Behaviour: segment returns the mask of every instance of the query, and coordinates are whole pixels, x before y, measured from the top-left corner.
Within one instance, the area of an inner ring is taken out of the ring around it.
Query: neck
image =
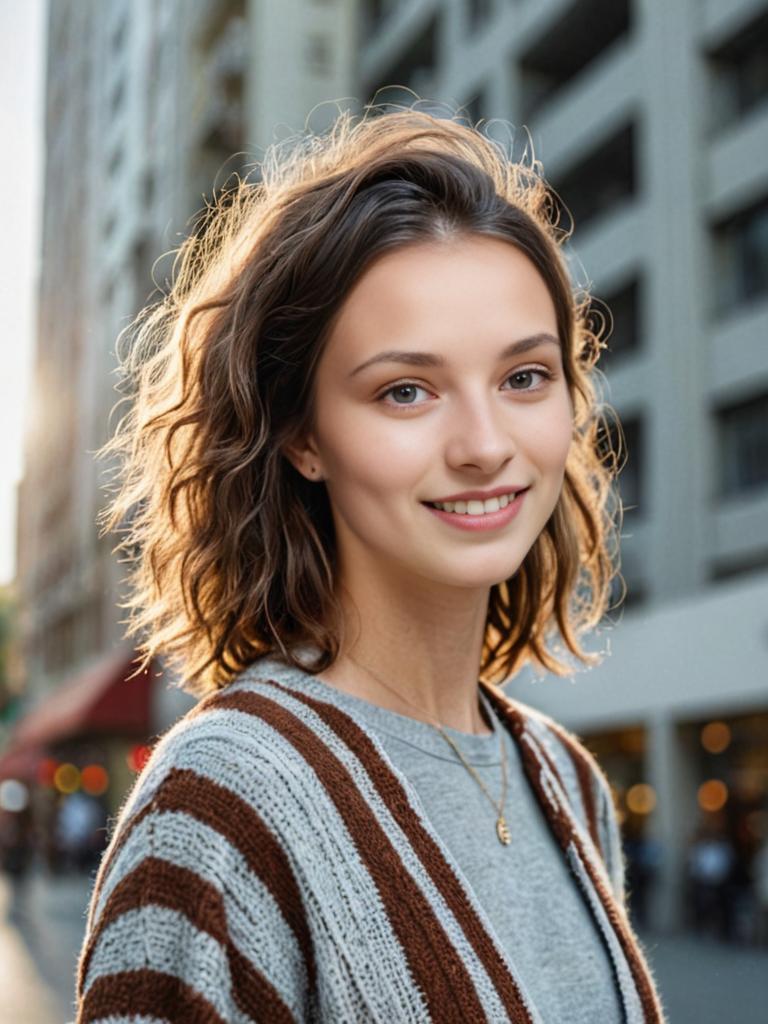
[[[414,584],[393,593],[379,574],[357,589],[348,584],[339,590],[344,614],[341,650],[334,664],[318,677],[338,689],[404,715],[469,733],[488,734],[491,730],[482,713],[479,698],[479,671],[489,591],[456,590]]]

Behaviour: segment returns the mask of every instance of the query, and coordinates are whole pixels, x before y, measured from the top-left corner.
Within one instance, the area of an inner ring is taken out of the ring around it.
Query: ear
[[[311,437],[303,440],[289,443],[282,447],[282,453],[300,474],[312,483],[324,479],[322,461],[317,453],[316,447]]]

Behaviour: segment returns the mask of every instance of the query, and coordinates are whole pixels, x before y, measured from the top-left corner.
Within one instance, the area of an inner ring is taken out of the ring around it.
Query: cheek
[[[573,434],[573,425],[569,406],[565,404],[556,409],[541,407],[541,415],[535,424],[531,423],[525,424],[529,442],[526,447],[532,461],[544,470],[560,470],[564,468],[572,444]]]
[[[326,420],[324,433],[318,439],[329,478],[329,485],[339,496],[356,494],[373,496],[379,501],[396,497],[415,488],[430,463],[429,445],[419,440],[413,423],[409,432],[404,425],[381,419],[361,417],[334,424]]]

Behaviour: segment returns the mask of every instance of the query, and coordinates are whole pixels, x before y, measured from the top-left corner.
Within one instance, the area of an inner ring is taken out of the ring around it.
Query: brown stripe
[[[378,820],[347,770],[322,740],[292,713],[270,698],[253,692],[216,695],[215,706],[234,710],[260,717],[292,744],[308,762],[328,793],[352,837],[360,857],[378,890],[389,920],[406,956],[416,984],[426,1000],[431,1018],[449,1024],[464,1024],[468,1020],[485,1020],[485,1014],[465,964],[446,934],[440,921],[422,892],[408,873]],[[515,1018],[528,1024],[528,1018]]]
[[[146,805],[123,824],[119,832],[113,836],[113,840],[101,860],[89,900],[86,933],[90,935],[94,929],[97,901],[112,865],[132,832],[153,809],[151,805]],[[81,954],[77,970],[77,993],[81,998],[87,968],[91,955],[84,949]]]
[[[519,745],[526,774],[546,814],[552,830],[561,848],[566,855],[571,843],[575,846],[627,959],[643,1010],[646,1024],[665,1024],[664,1016],[648,965],[624,910],[603,883],[592,860],[574,829],[565,811],[552,807],[540,779],[540,765],[536,755],[526,743],[522,741]],[[524,715],[506,696],[495,691],[491,694],[502,709],[516,736],[520,737],[525,728]],[[532,735],[527,732],[543,759],[547,757],[546,752]]]
[[[133,1016],[143,1014],[154,1018],[162,1013],[163,1020],[171,1024],[227,1024],[207,999],[176,977],[149,969],[145,968],[133,971],[124,971],[98,979],[90,989],[77,1014],[76,1024],[85,1024],[113,1015]]]
[[[605,859],[605,853],[601,844],[593,783],[597,774],[603,772],[596,760],[571,733],[554,721],[545,716],[544,723],[561,742],[567,751],[574,766],[579,784],[590,836],[602,858]]]
[[[293,1017],[274,987],[235,946],[230,937],[222,894],[211,884],[194,872],[151,855],[120,882],[110,895],[96,930],[89,939],[89,947],[92,951],[106,927],[128,912],[149,905],[163,906],[181,913],[199,930],[212,936],[226,952],[232,984],[232,997],[245,1014],[261,1007],[269,1011],[269,1019],[277,1024],[292,1024]]]
[[[458,922],[496,989],[512,1024],[530,1024],[531,1018],[515,980],[469,901],[458,879],[409,802],[403,787],[382,758],[368,736],[351,717],[331,704],[314,699],[303,693],[289,689],[271,679],[265,681],[310,707],[339,737],[361,762],[381,799],[406,836],[440,894]]]
[[[305,916],[301,895],[286,854],[254,808],[230,789],[188,769],[172,769],[160,785],[154,799],[125,824],[108,861],[112,863],[117,852],[125,843],[131,833],[148,814],[160,811],[178,811],[186,813],[218,831],[232,846],[240,851],[250,868],[268,888],[295,936],[305,962],[310,992],[314,990],[316,982],[316,967],[309,927]],[[94,943],[89,942],[78,966],[78,991],[81,995]],[[101,866],[97,883],[100,889],[109,866]],[[95,913],[95,893],[91,905],[91,918]]]

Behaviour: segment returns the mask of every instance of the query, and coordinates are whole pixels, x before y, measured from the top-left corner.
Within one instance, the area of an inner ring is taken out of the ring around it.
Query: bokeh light
[[[37,777],[40,784],[44,786],[55,786],[54,778],[59,762],[54,758],[49,757],[42,760],[39,765]]]
[[[709,753],[718,754],[723,752],[731,743],[732,736],[730,727],[725,723],[721,721],[713,721],[704,726],[701,731],[700,740],[702,745]]]
[[[138,744],[129,751],[126,759],[129,767],[132,771],[139,772],[143,769],[151,754],[151,749],[148,745]]]
[[[715,812],[721,810],[725,804],[728,798],[728,788],[722,780],[716,779],[710,779],[705,782],[699,787],[697,797],[699,805],[703,810],[710,812]]]
[[[102,765],[96,764],[90,764],[82,768],[81,773],[81,785],[83,790],[87,793],[94,796],[98,796],[102,794],[107,790],[109,783],[109,776],[106,770]]]
[[[56,768],[53,780],[55,786],[61,794],[69,794],[74,792],[80,787],[80,771],[76,766],[67,762],[61,764]]]
[[[0,784],[0,809],[11,812],[19,812],[24,810],[27,806],[29,802],[29,791],[27,786],[19,780],[11,779],[5,779]]]
[[[626,803],[628,808],[633,814],[644,815],[651,813],[656,805],[656,793],[651,785],[643,783],[634,784],[627,792],[626,797]]]

